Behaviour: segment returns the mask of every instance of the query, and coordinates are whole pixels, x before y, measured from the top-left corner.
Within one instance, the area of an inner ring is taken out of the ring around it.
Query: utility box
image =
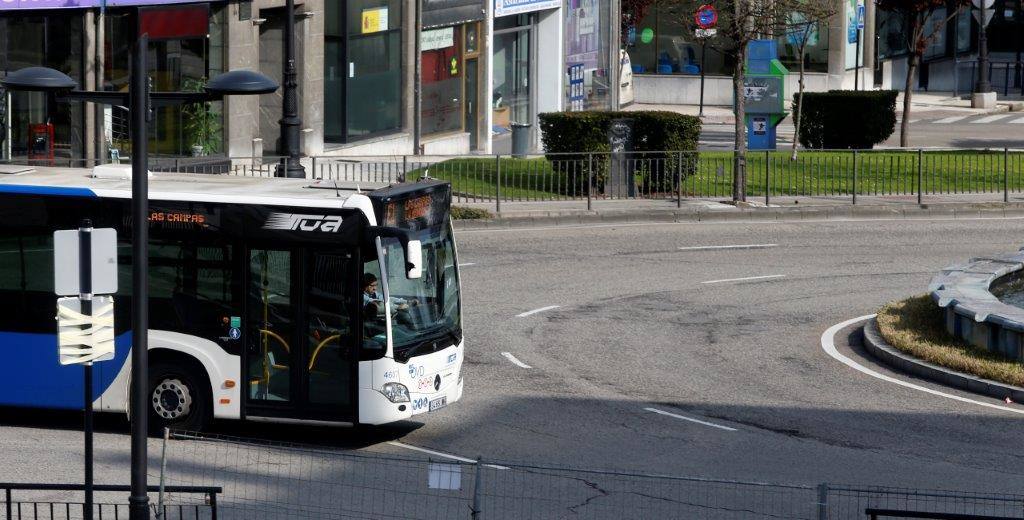
[[[785,104],[785,80],[788,70],[778,59],[777,42],[773,40],[755,40],[748,43],[744,85],[745,119],[748,141],[748,149],[753,150],[773,150],[777,148],[776,126],[786,117]]]

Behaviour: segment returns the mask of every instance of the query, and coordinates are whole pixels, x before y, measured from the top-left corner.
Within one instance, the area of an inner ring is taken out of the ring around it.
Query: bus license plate
[[[428,405],[428,411],[432,412],[433,411],[440,409],[446,406],[447,402],[446,401],[446,397],[441,397],[430,401]]]

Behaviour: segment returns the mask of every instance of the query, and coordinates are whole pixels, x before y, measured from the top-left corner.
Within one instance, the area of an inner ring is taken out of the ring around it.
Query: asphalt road
[[[348,430],[229,424],[217,425],[217,433],[316,444],[341,449],[413,454],[390,441],[465,457],[577,467],[800,484],[846,483],[1018,493],[1024,483],[1021,407],[948,389],[978,402],[958,401],[873,378],[843,364],[822,351],[822,333],[836,323],[871,313],[888,301],[922,292],[936,270],[969,257],[1017,250],[1024,219],[979,220],[658,224],[461,232],[457,234],[463,271],[467,347],[466,392],[463,400],[421,420],[380,428]],[[0,481],[76,481],[81,473],[79,419],[75,415],[7,410],[0,414]],[[127,482],[128,439],[123,417],[106,417],[97,440],[98,481]],[[861,354],[851,325],[835,336],[838,350],[861,364],[891,375]],[[772,245],[772,247],[707,250],[703,246]]]

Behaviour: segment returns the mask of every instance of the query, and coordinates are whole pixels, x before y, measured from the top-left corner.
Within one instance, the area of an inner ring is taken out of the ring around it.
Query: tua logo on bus
[[[262,229],[279,230],[302,231],[318,231],[331,233],[335,233],[339,231],[343,220],[341,216],[301,214],[291,214],[272,212],[265,223]]]

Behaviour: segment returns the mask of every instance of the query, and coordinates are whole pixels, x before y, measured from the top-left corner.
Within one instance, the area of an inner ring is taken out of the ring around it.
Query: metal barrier
[[[584,469],[532,464],[406,457],[386,453],[356,452],[309,446],[179,432],[167,442],[167,482],[223,486],[219,504],[221,518],[289,518],[518,519],[540,519],[573,517],[593,519],[645,518],[838,520],[863,518],[865,508],[911,509],[941,513],[980,514],[1024,518],[1024,496],[822,484],[811,486]]]
[[[54,484],[0,483],[0,491],[3,495],[2,520],[72,520],[84,518],[85,508],[84,499],[78,498],[85,489],[83,484]],[[156,503],[151,503],[154,514],[161,520],[209,519],[218,520],[217,495],[223,490],[218,486],[164,486],[166,501],[160,509]],[[131,488],[127,485],[108,485],[98,484],[93,486],[95,497],[92,519],[128,519],[127,495]],[[159,492],[159,486],[149,486],[149,492]]]
[[[563,153],[520,157],[504,156],[423,156],[311,157],[302,160],[308,178],[349,183],[370,189],[382,185],[427,176],[452,182],[454,202],[492,205],[499,213],[503,202],[585,201],[589,210],[595,200],[655,199],[680,203],[687,198],[730,198],[738,169],[746,175],[746,197],[769,202],[778,197],[815,197],[856,204],[859,197],[891,197],[923,203],[923,196],[967,196],[972,201],[1009,201],[1011,194],[1024,192],[1024,150],[998,149],[887,149],[883,150],[802,150],[794,160],[788,151],[758,151],[739,156],[730,151],[682,151],[606,153]],[[250,177],[274,177],[284,157],[203,157],[195,158],[154,158],[151,162],[153,172],[236,175]]]

